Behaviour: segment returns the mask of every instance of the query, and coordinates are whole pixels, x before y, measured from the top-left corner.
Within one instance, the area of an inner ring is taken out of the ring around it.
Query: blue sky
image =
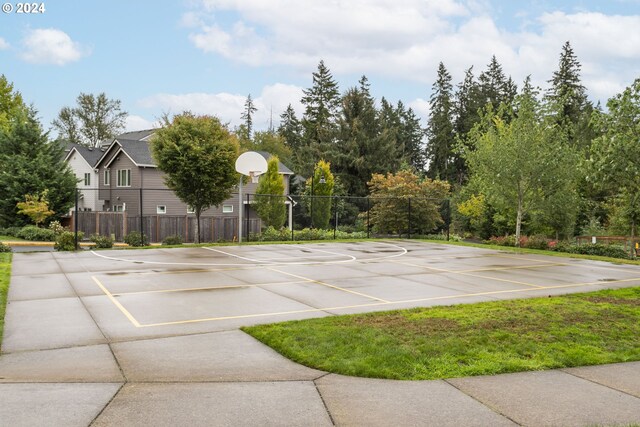
[[[494,53],[506,72],[519,82],[531,73],[534,83],[544,87],[557,66],[561,45],[569,39],[582,65],[582,78],[592,100],[604,102],[640,76],[640,0],[579,1],[415,0],[284,0],[72,1],[46,1],[44,14],[0,14],[0,70],[38,111],[46,128],[64,105],[72,105],[79,92],[100,93],[122,100],[123,109],[129,112],[128,131],[150,127],[163,112],[177,113],[186,110],[216,115],[233,126],[238,124],[244,100],[250,92],[259,109],[255,122],[258,129],[267,127],[271,110],[275,121],[289,102],[300,112],[301,89],[311,86],[311,75],[320,59],[324,59],[343,91],[356,84],[362,73],[369,78],[374,96],[402,102],[414,108],[426,124],[428,101],[438,62],[443,61],[457,83],[471,64],[478,75]]]

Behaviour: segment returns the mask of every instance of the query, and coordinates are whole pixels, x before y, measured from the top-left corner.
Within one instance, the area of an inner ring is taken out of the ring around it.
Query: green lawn
[[[353,376],[412,380],[436,379],[546,369],[640,360],[640,287],[546,298],[526,299],[331,317],[249,327],[242,329],[287,357],[301,364],[326,371]]]
[[[5,241],[24,241],[24,239],[18,238],[13,236],[1,235],[0,236],[0,242]]]
[[[11,269],[11,265],[12,253],[0,253],[0,345],[2,340],[4,325],[5,310],[10,278]]]

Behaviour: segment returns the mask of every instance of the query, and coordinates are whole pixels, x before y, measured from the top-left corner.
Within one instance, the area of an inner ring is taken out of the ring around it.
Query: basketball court
[[[606,288],[640,285],[640,269],[634,266],[482,249],[412,241],[372,241],[353,243],[313,243],[286,245],[225,246],[190,248],[85,252],[68,257],[59,256],[58,263],[96,321],[113,339],[203,332],[230,329],[245,325],[324,316],[434,305],[445,305],[598,290]]]

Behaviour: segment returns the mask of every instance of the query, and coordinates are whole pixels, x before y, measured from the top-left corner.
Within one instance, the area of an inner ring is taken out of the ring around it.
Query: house
[[[122,226],[118,226],[116,236],[125,235],[129,231],[142,229],[156,241],[160,241],[168,235],[175,234],[183,235],[186,241],[190,241],[195,222],[195,213],[184,203],[164,184],[164,173],[158,169],[151,155],[149,141],[155,130],[122,133],[100,152],[100,156],[93,165],[97,183],[99,204],[98,211],[114,213],[123,213]],[[228,240],[237,238],[239,197],[237,192],[217,207],[213,206],[201,213],[206,234],[212,239],[223,239]],[[253,200],[251,196],[257,189],[256,182],[243,185],[244,220],[247,220],[247,228],[254,232],[260,230],[260,221],[256,213],[251,207]],[[106,223],[98,218],[89,221],[90,225],[84,234],[102,233],[102,228]],[[280,162],[278,171],[283,175],[285,186],[285,195],[289,194],[289,182],[293,172]],[[272,156],[266,152],[258,152],[267,160]],[[286,199],[291,217],[292,204]]]
[[[80,190],[78,204],[79,211],[95,211],[102,210],[103,203],[98,196],[98,173],[94,166],[103,154],[99,148],[95,148],[73,143],[68,143],[66,153],[65,160],[74,172],[77,179],[77,188]]]

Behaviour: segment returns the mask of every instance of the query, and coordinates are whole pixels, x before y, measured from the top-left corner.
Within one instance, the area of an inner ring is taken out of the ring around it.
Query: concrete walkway
[[[623,426],[640,423],[640,362],[549,371],[432,381],[395,381],[346,377],[318,371],[295,364],[232,326],[226,330],[178,332],[173,336],[116,336],[104,327],[103,311],[97,296],[87,295],[79,269],[67,268],[76,254],[41,253],[37,254],[15,254],[0,366],[0,424],[10,426],[140,426],[144,425],[163,426],[313,426],[317,425],[362,426],[428,425],[433,426],[490,426],[513,425],[540,426]]]

